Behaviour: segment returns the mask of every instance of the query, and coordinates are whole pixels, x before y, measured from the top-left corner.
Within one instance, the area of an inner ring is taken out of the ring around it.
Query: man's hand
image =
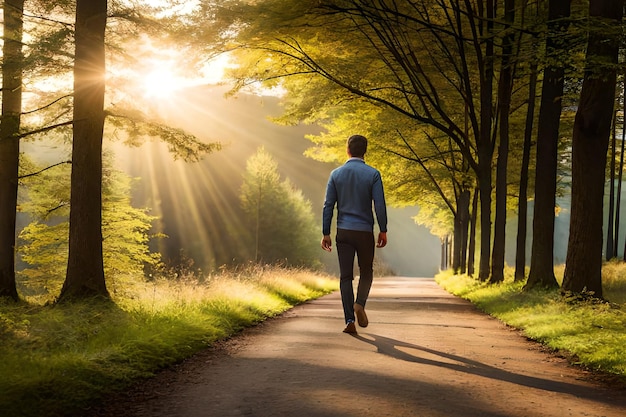
[[[326,251],[331,252],[332,248],[332,240],[330,235],[324,235],[322,240],[321,243],[321,247]]]
[[[376,245],[378,248],[382,248],[386,246],[387,242],[387,236],[386,232],[380,232],[378,236],[377,243],[377,245]]]

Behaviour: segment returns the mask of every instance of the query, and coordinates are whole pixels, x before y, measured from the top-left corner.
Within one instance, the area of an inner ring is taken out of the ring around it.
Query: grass
[[[160,369],[181,361],[218,340],[228,337],[247,327],[279,314],[295,305],[333,291],[339,286],[337,280],[306,270],[254,267],[244,270],[227,272],[205,278],[202,283],[196,279],[163,280],[117,286],[112,301],[100,300],[70,304],[41,304],[32,299],[23,303],[0,303],[0,411],[6,416],[76,416],[104,395],[123,389],[139,379],[152,376]]]
[[[558,290],[549,291],[538,289],[527,291],[522,290],[523,283],[513,283],[512,270],[507,272],[505,282],[495,285],[481,282],[465,275],[455,275],[451,272],[442,272],[436,276],[436,281],[449,292],[469,300],[483,311],[499,319],[510,326],[521,329],[526,336],[562,353],[569,358],[571,362],[592,370],[614,376],[626,383],[626,312],[624,311],[626,290],[626,265],[612,262],[605,265],[603,271],[603,290],[605,298],[611,302],[603,302],[596,300],[574,301],[560,295]],[[562,266],[555,268],[557,277],[562,277]]]

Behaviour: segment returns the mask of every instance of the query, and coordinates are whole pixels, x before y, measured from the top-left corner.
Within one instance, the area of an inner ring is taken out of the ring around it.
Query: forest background
[[[109,143],[116,167],[135,179],[131,188],[132,206],[149,208],[151,215],[156,216],[151,233],[163,233],[164,237],[151,240],[150,248],[162,254],[164,263],[173,266],[192,261],[195,269],[208,273],[224,265],[232,265],[243,261],[241,252],[243,228],[246,223],[240,201],[241,188],[247,160],[262,146],[275,159],[282,179],[288,178],[310,203],[315,217],[315,224],[321,226],[321,209],[328,175],[337,164],[319,162],[305,156],[304,151],[313,145],[304,135],[319,132],[320,128],[308,125],[284,126],[273,123],[269,118],[278,116],[281,110],[278,97],[243,92],[236,97],[227,97],[228,86],[211,85],[188,88],[172,92],[167,99],[158,100],[156,107],[160,120],[169,125],[189,132],[200,140],[223,139],[223,149],[196,162],[187,162],[173,157],[166,145],[157,141],[146,143],[138,147],[129,147],[117,142]],[[439,237],[432,235],[425,226],[416,224],[413,218],[418,212],[418,207],[390,208],[390,228],[398,232],[385,251],[379,251],[378,255],[396,274],[408,276],[433,276],[439,270],[441,246]],[[59,143],[25,142],[23,150],[43,165],[57,163],[67,152]],[[327,254],[320,250],[316,255],[328,272],[335,273],[337,269],[335,254]],[[32,220],[27,213],[18,215],[18,231]],[[312,242],[317,247],[317,239]]]
[[[223,138],[224,148],[217,153],[208,155],[195,164],[174,160],[162,144],[152,143],[136,149],[117,149],[117,163],[133,177],[145,178],[136,185],[134,193],[137,207],[154,207],[154,214],[159,217],[158,225],[168,237],[156,242],[165,259],[177,260],[180,248],[204,270],[212,270],[224,264],[232,263],[237,256],[237,246],[241,245],[236,233],[228,233],[244,224],[239,196],[247,161],[262,145],[275,160],[282,179],[288,178],[310,203],[320,233],[322,207],[326,184],[330,172],[338,164],[320,162],[305,156],[304,151],[313,145],[305,135],[319,132],[321,128],[310,125],[284,126],[272,122],[270,118],[280,116],[280,97],[243,93],[233,97],[226,97],[228,86],[209,86],[179,91],[167,101],[159,104],[158,110],[166,123],[187,130],[202,140],[212,137]],[[418,207],[396,208],[390,207],[390,230],[394,230],[396,235],[385,250],[377,253],[397,274],[408,276],[433,276],[439,270],[440,239],[430,233],[425,226],[416,224],[413,218],[418,212]],[[337,272],[336,254],[321,251],[316,254],[329,272]],[[191,219],[186,213],[197,213],[199,217]],[[312,243],[317,247],[319,243],[315,237]]]

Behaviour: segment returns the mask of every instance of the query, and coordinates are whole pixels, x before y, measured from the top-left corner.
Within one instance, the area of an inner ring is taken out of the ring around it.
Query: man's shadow
[[[488,365],[480,362],[457,355],[440,351],[426,347],[393,339],[379,335],[369,333],[364,336],[360,334],[352,334],[354,338],[376,347],[378,353],[403,361],[438,367],[503,381],[523,386],[549,391],[570,394],[575,396],[603,402],[624,404],[624,398],[613,401],[607,397],[607,391],[587,385],[579,385],[515,373]],[[431,359],[419,355],[420,351],[441,358],[441,360]],[[398,348],[414,350],[414,355]]]

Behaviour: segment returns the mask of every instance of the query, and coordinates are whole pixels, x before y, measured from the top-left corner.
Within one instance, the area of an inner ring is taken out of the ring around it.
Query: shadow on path
[[[585,398],[596,401],[608,400],[607,404],[616,405],[615,399],[605,390],[600,388],[592,389],[585,386],[535,377],[511,372],[460,356],[413,344],[375,334],[367,333],[367,337],[360,334],[351,335],[356,339],[375,347],[378,353],[403,361],[445,368],[450,370],[503,381],[522,386],[554,392],[570,394],[580,398]],[[399,348],[422,352],[439,357],[443,360],[437,360],[421,357],[417,354],[411,354]],[[626,402],[623,398],[617,403],[626,406]]]

